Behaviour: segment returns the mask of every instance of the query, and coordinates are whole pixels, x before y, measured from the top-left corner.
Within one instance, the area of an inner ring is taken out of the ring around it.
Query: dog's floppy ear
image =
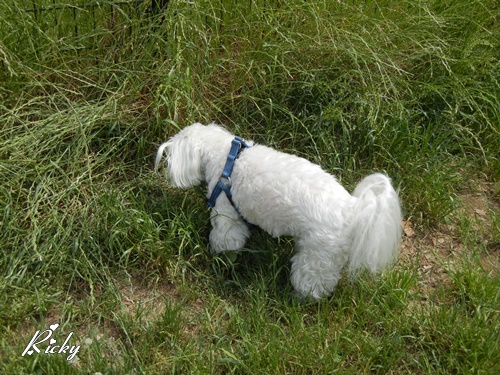
[[[199,146],[193,142],[190,137],[184,134],[178,134],[159,147],[155,163],[155,170],[156,170],[165,150],[167,150],[167,156],[166,160],[167,166],[167,176],[171,184],[175,187],[186,188],[200,184],[203,179],[201,160],[201,150]]]

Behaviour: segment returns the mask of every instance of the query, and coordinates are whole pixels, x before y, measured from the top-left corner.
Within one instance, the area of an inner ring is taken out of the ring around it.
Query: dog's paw
[[[210,235],[211,252],[218,254],[224,251],[230,251],[239,250],[244,247],[246,241],[246,237],[242,236],[233,236],[227,235],[221,236],[219,232],[212,231]]]
[[[324,297],[329,295],[320,296],[316,296],[316,297],[310,294],[305,294],[301,292],[294,290],[290,292],[290,299],[300,305],[303,305],[316,304]]]

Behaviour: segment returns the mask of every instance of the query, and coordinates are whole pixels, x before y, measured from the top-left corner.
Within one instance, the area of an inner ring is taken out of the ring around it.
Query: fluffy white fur
[[[246,141],[252,147],[245,149],[236,161],[231,178],[233,199],[245,221],[259,226],[273,236],[289,235],[294,237],[296,242],[296,254],[292,257],[291,282],[300,297],[318,299],[331,293],[341,277],[342,268],[347,267],[350,272],[365,269],[377,274],[391,263],[398,254],[401,235],[401,211],[398,197],[388,177],[379,173],[370,175],[361,181],[351,195],[329,174],[316,165],[302,158]],[[205,181],[208,186],[207,198],[220,178],[234,136],[220,126],[212,124],[206,126],[197,123],[185,128],[159,148],[155,163],[156,170],[166,149],[167,176],[174,187],[187,188]],[[225,194],[221,193],[211,214],[212,229],[210,235],[211,250],[217,252],[242,249],[250,233],[247,224],[227,199]]]

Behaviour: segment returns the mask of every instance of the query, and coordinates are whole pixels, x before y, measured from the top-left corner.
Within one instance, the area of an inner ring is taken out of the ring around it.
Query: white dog
[[[250,234],[248,223],[259,226],[273,236],[289,235],[295,237],[297,252],[292,258],[291,283],[300,297],[317,299],[331,294],[342,275],[342,270],[346,265],[351,274],[360,269],[367,269],[373,273],[379,272],[392,262],[398,254],[401,235],[401,211],[398,197],[388,177],[378,173],[368,176],[359,183],[351,195],[329,174],[316,165],[302,158],[281,152],[265,146],[242,140],[214,123],[207,126],[197,123],[185,128],[159,147],[155,163],[156,171],[166,149],[167,176],[174,187],[187,188],[205,181],[208,185],[207,202],[212,208],[210,242],[212,251],[241,250]]]

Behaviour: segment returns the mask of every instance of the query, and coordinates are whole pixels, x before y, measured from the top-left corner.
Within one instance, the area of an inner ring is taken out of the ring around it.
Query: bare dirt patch
[[[145,313],[144,318],[154,320],[164,311],[166,301],[169,300],[177,301],[181,298],[176,287],[170,281],[158,282],[154,287],[145,284],[139,279],[135,277],[129,277],[131,278],[115,280],[121,296],[121,312],[128,314],[135,314],[139,308]]]
[[[406,220],[403,224],[403,239],[399,264],[407,264],[417,263],[419,282],[424,290],[433,290],[439,285],[445,285],[450,282],[448,272],[454,269],[455,264],[463,261],[474,251],[473,247],[482,247],[487,250],[481,253],[481,264],[486,271],[498,274],[500,267],[500,246],[498,242],[499,234],[494,232],[499,230],[493,221],[500,213],[500,203],[493,191],[493,185],[485,182],[474,183],[474,189],[458,195],[458,208],[450,217],[450,223],[441,225],[437,228],[425,231],[415,228],[414,223]]]

